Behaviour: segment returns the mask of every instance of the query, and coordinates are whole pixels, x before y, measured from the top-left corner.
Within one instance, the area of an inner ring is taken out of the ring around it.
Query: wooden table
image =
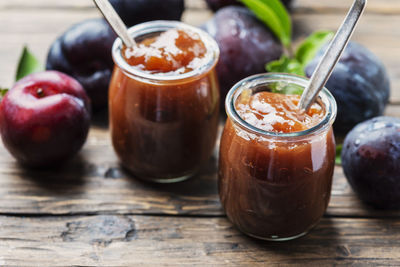
[[[220,204],[217,193],[215,157],[211,159],[207,167],[196,178],[180,184],[163,186],[144,183],[132,178],[121,169],[112,148],[106,123],[96,120],[91,129],[87,143],[77,157],[60,169],[44,171],[32,171],[21,168],[1,145],[0,150],[0,265],[29,266],[48,266],[82,265],[89,266],[176,265],[180,264],[205,266],[224,265],[268,265],[272,264],[317,265],[400,265],[400,211],[379,211],[363,205],[354,194],[345,179],[341,167],[336,167],[331,201],[325,216],[316,228],[303,238],[291,242],[281,243],[262,242],[249,238],[238,232],[226,218]],[[0,85],[12,86],[17,60],[23,44],[27,44],[44,61],[47,50],[53,40],[72,24],[86,18],[100,16],[89,0],[34,0],[0,0]],[[387,115],[400,116],[400,0],[370,0],[368,9],[358,28],[354,38],[368,47],[382,59],[389,71],[392,83],[391,103],[387,109]],[[295,36],[299,40],[315,29],[336,29],[352,0],[327,1],[297,0],[294,15]],[[201,0],[188,0],[184,20],[198,26],[212,15]]]

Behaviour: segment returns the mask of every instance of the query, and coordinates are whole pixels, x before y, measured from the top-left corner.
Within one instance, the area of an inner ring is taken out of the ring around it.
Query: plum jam
[[[204,64],[205,56],[207,49],[197,33],[186,31],[179,29],[170,29],[164,32],[163,32],[158,35],[141,40],[135,48],[123,48],[123,56],[127,63],[130,65],[150,73],[164,73],[168,75],[178,74],[190,72]]]
[[[286,95],[279,93],[273,93],[265,91],[256,93],[251,95],[252,91],[248,89],[247,91],[243,91],[242,95],[238,98],[236,104],[235,102],[236,109],[241,118],[250,124],[265,131],[281,133],[286,133],[302,131],[306,130],[318,124],[323,116],[323,107],[314,103],[307,113],[301,114],[296,107],[300,99],[300,95]]]
[[[116,64],[110,86],[109,94],[110,124],[113,146],[122,164],[138,178],[163,183],[181,181],[193,175],[211,155],[215,145],[219,114],[219,89],[215,68],[219,55],[219,50],[215,41],[206,33],[198,29],[179,22],[163,21],[154,21],[135,26],[129,30],[138,45],[132,49],[124,48],[118,38],[113,48],[113,56]]]
[[[289,86],[305,88],[308,80],[295,76],[280,74],[262,74],[247,78],[234,86],[229,93],[226,100],[226,108],[228,116],[220,144],[219,172],[219,192],[221,201],[228,217],[242,232],[257,238],[269,240],[289,240],[303,235],[316,224],[323,215],[329,202],[334,167],[335,145],[332,125],[336,115],[336,103],[328,90],[324,89],[320,94],[318,100],[307,113],[300,113],[296,107],[299,100],[299,95],[288,95],[278,89]],[[279,93],[272,93],[275,89]]]

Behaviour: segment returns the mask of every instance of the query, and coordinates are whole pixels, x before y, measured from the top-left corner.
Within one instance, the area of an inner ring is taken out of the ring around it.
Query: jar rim
[[[136,78],[142,78],[147,80],[160,81],[165,81],[166,82],[186,79],[194,77],[206,72],[214,67],[218,62],[220,51],[217,43],[210,35],[201,29],[179,21],[159,20],[141,23],[128,29],[128,32],[134,39],[147,34],[158,32],[162,32],[174,28],[186,30],[193,32],[199,35],[201,40],[205,45],[207,49],[205,63],[199,67],[191,71],[182,74],[164,75],[158,73],[154,74],[141,70],[130,65],[126,62],[121,53],[122,47],[122,40],[118,37],[114,42],[112,49],[112,53],[113,59],[116,65],[121,68],[126,75]]]
[[[308,85],[309,79],[297,75],[282,73],[265,73],[263,74],[259,74],[248,77],[240,81],[233,86],[228,93],[225,102],[225,106],[228,117],[233,120],[233,122],[245,129],[255,134],[267,137],[285,138],[290,137],[301,137],[320,132],[331,126],[336,118],[337,112],[337,105],[335,100],[329,90],[325,87],[320,91],[319,96],[325,106],[326,111],[323,119],[316,125],[303,131],[287,133],[281,133],[266,131],[256,127],[245,121],[238,113],[235,105],[236,101],[243,91],[245,89],[249,89],[258,86],[262,83],[266,84],[276,82],[286,82],[293,84],[298,85],[304,88]]]

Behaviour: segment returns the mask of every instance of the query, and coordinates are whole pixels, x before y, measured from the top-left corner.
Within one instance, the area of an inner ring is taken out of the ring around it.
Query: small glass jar
[[[332,126],[337,113],[336,102],[328,90],[324,88],[319,95],[318,102],[325,110],[325,115],[318,125],[304,131],[289,133],[278,133],[264,131],[251,125],[241,118],[235,108],[235,104],[239,96],[246,90],[246,94],[254,94],[261,91],[267,91],[271,88],[283,88],[287,85],[298,88],[303,88],[309,83],[307,79],[287,74],[260,74],[245,79],[236,84],[229,92],[225,103],[228,116],[220,144],[219,171],[219,193],[222,204],[228,217],[237,228],[246,234],[259,239],[281,241],[297,238],[307,233],[322,217],[329,203],[335,156],[335,141]]]
[[[165,31],[176,28],[193,32],[199,35],[207,50],[203,64],[194,70],[181,74],[168,74],[158,73],[152,74],[131,66],[126,62],[121,53],[122,43],[119,37],[114,43],[112,53],[115,64],[109,90],[109,110],[110,126],[113,146],[122,164],[138,178],[159,183],[169,183],[181,181],[190,177],[208,160],[212,153],[215,145],[219,118],[219,88],[215,68],[219,55],[219,48],[215,41],[206,33],[199,29],[180,22],[170,21],[153,21],[137,25],[129,29],[129,33],[137,42],[148,37],[152,37]]]

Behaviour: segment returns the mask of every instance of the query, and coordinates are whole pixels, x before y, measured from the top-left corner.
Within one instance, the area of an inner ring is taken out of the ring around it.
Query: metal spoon
[[[322,58],[315,70],[305,90],[304,90],[298,105],[299,110],[303,110],[307,111],[311,106],[319,92],[325,85],[329,78],[336,64],[339,60],[344,50],[348,43],[351,36],[355,29],[356,25],[364,10],[367,2],[367,0],[355,0],[350,10]]]
[[[109,2],[108,0],[93,0],[98,8],[115,32],[121,39],[124,44],[129,48],[133,48],[136,44],[132,37],[130,36],[126,27],[117,13]]]

